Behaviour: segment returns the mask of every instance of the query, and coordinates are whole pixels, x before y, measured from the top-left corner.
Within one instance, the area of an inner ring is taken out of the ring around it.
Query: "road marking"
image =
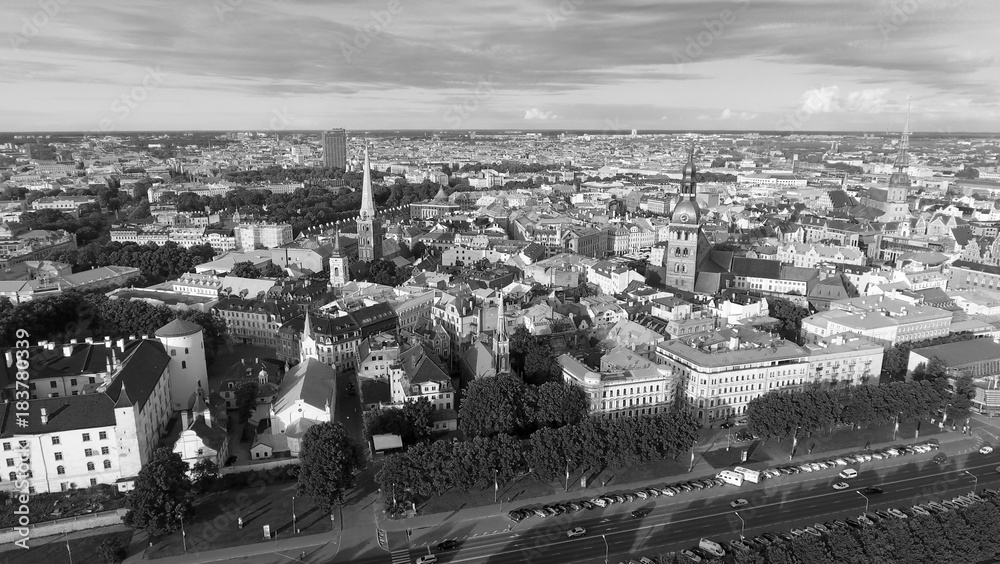
[[[405,551],[393,551],[391,554],[391,560],[392,564],[410,564],[409,552]]]

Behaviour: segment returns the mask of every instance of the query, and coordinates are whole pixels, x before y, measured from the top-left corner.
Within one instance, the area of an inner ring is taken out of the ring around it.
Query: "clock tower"
[[[692,145],[687,162],[684,167],[679,198],[671,216],[668,232],[668,242],[664,283],[682,290],[693,292],[695,288],[696,270],[699,258],[699,242],[701,237],[700,210],[696,202],[696,193],[695,168],[693,158],[694,146]]]
[[[360,211],[357,221],[358,243],[358,257],[360,261],[369,262],[382,258],[382,242],[381,221],[375,218],[375,209],[373,201],[373,196],[368,149],[366,145],[364,157],[364,169],[362,199]]]

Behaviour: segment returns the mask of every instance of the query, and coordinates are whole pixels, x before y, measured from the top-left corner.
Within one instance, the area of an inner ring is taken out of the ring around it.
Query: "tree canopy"
[[[297,492],[301,495],[310,495],[324,513],[331,514],[335,505],[343,504],[344,493],[355,486],[356,473],[366,464],[362,447],[347,432],[340,422],[325,422],[312,426],[303,437],[300,456],[301,464],[298,476]]]
[[[150,535],[159,536],[179,530],[181,519],[190,518],[194,513],[191,492],[192,483],[187,474],[188,465],[180,455],[163,446],[154,451],[152,458],[142,467],[135,481],[135,487],[128,495],[126,501],[127,512],[124,518],[124,523],[132,528],[146,530]]]

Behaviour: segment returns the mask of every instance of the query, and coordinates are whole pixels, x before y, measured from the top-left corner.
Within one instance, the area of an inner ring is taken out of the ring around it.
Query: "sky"
[[[911,129],[917,132],[1000,132],[1000,3],[995,0],[524,0],[372,0],[365,2],[335,0],[4,0],[0,8],[0,131],[317,130],[342,126],[347,129],[520,130],[698,130],[799,131],[840,130],[900,131],[909,105]]]

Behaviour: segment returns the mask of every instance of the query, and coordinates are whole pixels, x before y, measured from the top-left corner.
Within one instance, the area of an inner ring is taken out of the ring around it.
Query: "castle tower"
[[[510,347],[509,336],[507,332],[504,303],[504,296],[501,291],[498,312],[497,327],[495,335],[493,348],[494,364],[495,371],[497,375],[510,373]]]
[[[349,260],[345,253],[343,253],[340,244],[339,228],[334,236],[334,244],[329,262],[330,270],[330,283],[333,288],[342,288],[349,280]]]
[[[696,278],[696,270],[699,253],[699,242],[701,234],[700,217],[700,210],[696,201],[696,172],[693,157],[695,147],[692,143],[687,162],[684,166],[680,194],[668,226],[668,244],[664,282],[681,290],[694,291]]]
[[[365,153],[362,200],[360,211],[357,222],[359,260],[369,262],[380,259],[382,255],[382,242],[381,221],[375,218],[375,208],[373,200],[373,192],[370,173],[370,166],[368,150],[366,145]]]
[[[190,409],[199,386],[208,384],[206,353],[202,326],[180,319],[176,319],[156,331],[155,336],[162,344],[170,358],[168,367],[170,375],[169,381],[171,406],[173,412]]]

